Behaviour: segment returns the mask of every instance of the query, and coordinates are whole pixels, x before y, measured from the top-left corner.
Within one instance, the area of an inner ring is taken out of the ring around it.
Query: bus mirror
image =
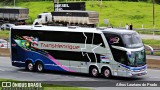
[[[154,54],[154,50],[151,46],[144,44],[145,47],[150,49],[150,54],[153,55]]]
[[[150,54],[153,55],[154,53],[154,49],[149,45],[144,44],[145,47],[150,49]]]
[[[131,53],[129,52],[127,52],[128,57],[131,57]]]

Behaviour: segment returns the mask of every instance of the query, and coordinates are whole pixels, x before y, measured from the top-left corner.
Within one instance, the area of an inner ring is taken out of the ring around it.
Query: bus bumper
[[[128,76],[130,77],[135,76],[139,76],[146,75],[147,74],[147,70],[142,70],[144,71],[129,71]]]

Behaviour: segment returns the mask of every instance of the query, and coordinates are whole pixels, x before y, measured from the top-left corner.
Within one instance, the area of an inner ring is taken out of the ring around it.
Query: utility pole
[[[59,11],[59,0],[54,0],[54,3],[56,3],[56,7],[54,6],[56,8],[55,11]]]
[[[102,7],[102,2],[104,1],[101,0],[101,5]]]
[[[14,8],[15,6],[15,0],[14,1]]]
[[[152,5],[153,3],[152,8],[153,13],[152,11],[153,15],[153,27],[155,27],[155,11],[154,2],[155,4],[154,0],[152,0]]]

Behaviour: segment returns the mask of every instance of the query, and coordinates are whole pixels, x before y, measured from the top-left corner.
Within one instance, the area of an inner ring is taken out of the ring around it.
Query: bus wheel
[[[26,70],[31,71],[35,70],[34,69],[34,66],[32,62],[28,62],[26,65]]]
[[[44,70],[44,67],[42,63],[41,62],[37,62],[36,65],[36,71],[41,72],[45,71]]]
[[[110,78],[111,76],[111,72],[109,68],[103,68],[102,73],[105,78]]]
[[[91,76],[96,77],[100,76],[99,75],[99,72],[97,68],[97,67],[94,66],[90,68],[90,72],[89,72]]]

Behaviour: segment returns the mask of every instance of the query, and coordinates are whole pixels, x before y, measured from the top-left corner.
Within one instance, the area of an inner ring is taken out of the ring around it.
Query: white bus
[[[138,33],[134,31],[128,30],[108,28],[91,28],[73,27],[75,26],[69,27],[47,26],[16,26],[12,28],[10,35],[11,39],[11,53],[12,65],[18,67],[24,67],[30,71],[36,71],[41,72],[44,70],[56,70],[60,71],[73,72],[88,73],[95,77],[102,75],[106,78],[110,78],[112,76],[121,76],[128,77],[145,75],[147,73],[146,56],[144,46],[140,37]]]

